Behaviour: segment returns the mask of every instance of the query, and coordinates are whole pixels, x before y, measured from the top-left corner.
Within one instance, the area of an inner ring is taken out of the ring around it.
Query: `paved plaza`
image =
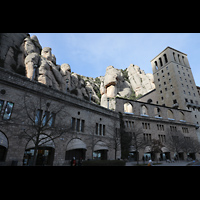
[[[153,163],[153,166],[186,166],[191,163],[193,162],[183,161],[178,161],[169,163],[165,161],[160,161],[158,162],[162,164],[157,164],[157,163],[155,160]],[[126,166],[137,166],[137,162],[135,161],[131,161],[133,162],[128,162],[127,161]],[[147,166],[148,162],[143,163],[143,161],[139,161],[139,165],[142,166]],[[200,164],[199,162],[198,162],[193,164],[196,166],[200,166],[200,165],[197,164]]]

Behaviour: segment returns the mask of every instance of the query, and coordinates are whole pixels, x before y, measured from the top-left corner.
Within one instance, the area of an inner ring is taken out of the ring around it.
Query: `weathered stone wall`
[[[45,85],[29,79],[25,77],[0,68],[0,91],[5,89],[5,94],[1,94],[0,100],[14,102],[13,114],[12,112],[11,120],[4,122],[1,117],[0,122],[1,127],[0,131],[5,134],[8,139],[9,145],[6,160],[7,163],[11,163],[12,160],[18,160],[18,165],[22,165],[23,156],[28,142],[25,138],[20,138],[20,134],[24,128],[27,128],[26,113],[22,111],[24,104],[24,96],[26,95],[28,104],[40,108],[38,102],[40,98],[46,103],[50,102],[54,108],[58,108],[62,107],[62,111],[56,117],[55,126],[61,122],[65,126],[70,128],[72,117],[78,119],[85,120],[84,132],[70,131],[60,137],[63,139],[58,138],[54,140],[55,150],[54,165],[62,165],[66,164],[65,157],[66,148],[70,140],[74,138],[79,138],[87,145],[86,159],[92,159],[92,154],[91,143],[95,143],[98,141],[104,142],[108,147],[108,159],[114,159],[114,151],[111,137],[119,126],[119,120],[118,113],[109,110],[97,105],[81,99],[69,94],[66,94],[54,89],[50,88]],[[96,122],[105,126],[105,136],[95,134]],[[120,157],[120,152],[118,152],[117,157]]]

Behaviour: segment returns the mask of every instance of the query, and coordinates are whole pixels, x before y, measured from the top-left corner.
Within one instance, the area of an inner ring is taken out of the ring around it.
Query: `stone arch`
[[[144,105],[142,105],[141,108],[141,115],[148,115],[148,108]]]
[[[180,110],[179,115],[181,121],[185,121],[185,116],[183,112],[181,111]]]
[[[2,132],[0,130],[0,162],[4,162],[5,161],[8,148],[9,145],[7,136]]]
[[[54,142],[50,136],[46,134],[41,134],[38,138],[42,140],[39,142],[39,146],[37,152],[36,165],[49,165],[47,166],[53,165],[55,150],[55,146]],[[34,138],[32,139],[30,139],[27,143],[25,149],[23,161],[23,165],[32,165],[33,163],[33,159],[35,148]]]
[[[160,108],[159,107],[155,107],[154,110],[155,117],[162,117],[162,113]]]
[[[133,113],[133,105],[131,103],[127,102],[124,104],[124,112],[127,113]]]
[[[85,160],[85,156],[87,148],[86,144],[80,139],[78,138],[74,138],[72,139],[68,142],[68,143],[66,147],[65,158],[65,160],[71,160],[74,156],[75,158],[76,159],[80,159],[81,157],[84,161]]]
[[[174,115],[172,110],[168,109],[167,111],[167,115],[168,119],[174,119]]]
[[[107,160],[107,158],[108,146],[103,141],[99,140],[99,142],[98,140],[94,146],[93,157],[94,159]]]

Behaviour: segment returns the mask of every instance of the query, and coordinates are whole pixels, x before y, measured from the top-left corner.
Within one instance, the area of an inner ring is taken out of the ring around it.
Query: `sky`
[[[200,33],[30,33],[31,36],[36,35],[42,47],[52,47],[52,53],[56,56],[57,64],[62,65],[60,64],[66,63],[70,65],[73,72],[86,76],[95,78],[99,76],[104,76],[108,66],[111,65],[118,69],[124,69],[130,66],[130,64],[138,65],[146,73],[152,73],[152,69],[150,61],[168,46],[187,54],[190,66],[192,70],[196,85],[200,86],[200,81],[199,74],[200,64],[199,60],[200,54]]]

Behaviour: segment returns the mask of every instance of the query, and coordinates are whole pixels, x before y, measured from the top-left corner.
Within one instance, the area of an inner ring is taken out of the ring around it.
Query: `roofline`
[[[173,48],[168,46],[169,47],[167,47],[161,52],[150,61],[151,62],[152,61],[161,54],[167,49],[169,48],[180,53],[185,55],[186,56],[188,55],[184,53]]]

